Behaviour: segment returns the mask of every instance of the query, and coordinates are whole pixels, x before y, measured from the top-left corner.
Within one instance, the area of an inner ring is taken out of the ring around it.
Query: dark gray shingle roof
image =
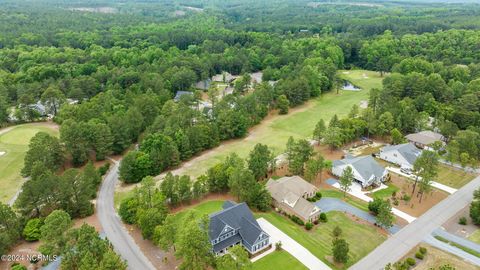
[[[386,146],[381,150],[385,152],[396,150],[411,164],[413,165],[415,161],[421,153],[421,150],[411,143],[404,143],[406,144],[394,145]]]

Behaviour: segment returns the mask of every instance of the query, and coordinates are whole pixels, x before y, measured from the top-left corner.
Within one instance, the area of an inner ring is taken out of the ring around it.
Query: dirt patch
[[[330,160],[336,160],[341,159],[344,157],[345,153],[340,149],[330,149],[332,148],[326,145],[320,145],[316,144],[314,147],[315,152],[317,152],[321,154],[325,159]]]
[[[417,260],[417,265],[412,269],[419,270],[423,270],[438,269],[438,267],[448,264],[456,269],[467,270],[478,270],[479,268],[475,266],[452,254],[446,252],[424,243],[422,243],[410,251],[403,259],[404,260],[409,257],[414,258],[415,253],[419,250],[419,247],[424,247],[428,250],[423,260]]]
[[[467,206],[464,208],[454,216],[452,217],[445,223],[442,226],[445,230],[458,236],[465,238],[467,238],[478,229],[479,229],[479,227],[473,224],[471,219],[469,215],[469,210],[470,208],[471,207]],[[462,225],[458,223],[461,217],[465,217],[467,220],[467,225]]]
[[[19,263],[27,267],[31,264],[30,263],[26,258],[27,254],[28,255],[38,255],[40,254],[37,250],[40,244],[40,242],[29,242],[22,240],[8,252],[4,255],[15,255],[16,258],[25,258],[24,260],[17,260],[9,262],[2,260],[0,260],[0,269],[4,270],[8,270],[11,268],[11,264],[15,262]]]
[[[422,199],[421,204],[419,201],[420,197],[418,193],[418,183],[416,189],[414,196],[412,196],[410,201],[406,202],[400,199],[405,194],[411,196],[412,191],[414,182],[396,174],[390,173],[391,177],[391,183],[400,188],[400,190],[395,194],[399,202],[399,205],[394,207],[406,213],[415,217],[419,217],[448,196],[446,192],[435,189],[432,190],[429,194],[425,194]]]
[[[172,269],[176,269],[181,262],[175,258],[173,250],[166,252],[162,250],[158,247],[154,245],[152,241],[144,239],[139,228],[134,225],[125,224],[125,227],[141,250],[144,255],[149,259],[156,269],[165,269],[169,270]]]

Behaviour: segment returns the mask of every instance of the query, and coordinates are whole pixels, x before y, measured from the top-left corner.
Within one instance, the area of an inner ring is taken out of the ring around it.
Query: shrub
[[[325,223],[329,220],[328,219],[326,214],[322,212],[321,214],[320,212],[319,220],[324,223]]]
[[[374,198],[374,200],[369,202],[368,205],[368,209],[375,215],[377,215],[382,204],[383,204],[383,200],[379,198]]]
[[[409,202],[411,200],[411,196],[407,195],[409,194],[404,194],[402,198],[402,200],[406,201],[404,202]]]
[[[322,198],[322,194],[320,192],[316,192],[315,197],[316,201],[320,200]]]
[[[423,260],[424,258],[424,254],[423,254],[420,252],[416,252],[415,257],[418,259]]]
[[[290,218],[291,220],[299,225],[303,226],[304,224],[304,222],[298,217],[294,215],[290,216]]]
[[[132,198],[127,198],[122,201],[119,208],[119,214],[122,220],[127,223],[130,224],[134,224],[136,221],[137,212],[138,204],[137,200],[135,198],[131,197]]]
[[[457,222],[461,225],[467,225],[467,218],[465,217],[460,217],[459,222]]]
[[[25,266],[18,263],[14,263],[13,265],[12,263],[11,270],[27,270],[27,266],[26,268]]]
[[[313,224],[311,222],[307,222],[305,225],[305,227],[307,230],[311,230],[313,228]]]
[[[414,258],[407,258],[406,261],[408,265],[413,266],[417,263],[416,262]]]
[[[320,224],[319,223],[319,220],[317,218],[316,221],[315,219],[313,223],[316,225]]]
[[[26,241],[30,241],[30,242],[34,241],[38,241],[40,239],[41,233],[40,229],[43,224],[42,220],[38,218],[33,218],[35,219],[30,219],[27,223],[23,231],[23,236]]]
[[[424,256],[427,252],[427,249],[424,247],[420,247],[419,249],[420,253],[422,253]]]
[[[108,163],[106,163],[100,167],[99,166],[98,171],[101,176],[105,175],[107,171],[108,171],[110,167],[110,163],[106,162]]]
[[[342,233],[342,229],[338,226],[336,226],[332,232],[332,233],[334,237],[334,238],[338,238]]]
[[[275,243],[275,250],[277,251],[281,251],[282,249],[282,244],[280,240],[279,242]]]

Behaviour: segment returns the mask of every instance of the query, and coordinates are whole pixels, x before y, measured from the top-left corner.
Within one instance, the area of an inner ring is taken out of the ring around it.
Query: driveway
[[[115,186],[118,180],[118,172],[119,162],[114,162],[114,166],[109,171],[101,185],[97,200],[97,205],[98,217],[104,231],[108,239],[112,244],[116,252],[119,253],[122,258],[127,261],[128,269],[137,270],[137,269],[148,270],[153,270],[155,268],[142,252],[128,232],[117,214],[114,205],[114,194]]]
[[[473,198],[473,191],[480,187],[480,176],[477,177],[457,191],[433,207],[431,209],[388,239],[369,254],[350,268],[352,270],[381,270],[386,264],[396,262],[412,249],[453,216],[464,208],[469,205]]]
[[[270,235],[271,242],[274,249],[275,243],[281,241],[282,245],[282,248],[296,258],[301,262],[308,268],[312,270],[330,270],[331,268],[324,263],[305,248],[273,225],[269,222],[263,218],[256,219],[260,226],[266,233]]]

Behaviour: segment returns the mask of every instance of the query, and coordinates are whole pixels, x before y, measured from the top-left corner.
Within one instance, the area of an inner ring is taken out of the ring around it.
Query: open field
[[[207,169],[224,160],[225,157],[231,153],[236,153],[241,157],[246,157],[255,144],[260,143],[265,144],[272,148],[275,154],[279,154],[284,151],[287,140],[291,136],[297,138],[310,138],[315,125],[321,118],[328,122],[335,113],[341,117],[346,115],[354,104],[360,105],[361,101],[368,100],[368,96],[369,90],[373,87],[381,87],[382,78],[376,72],[361,70],[355,70],[353,71],[340,71],[341,77],[350,81],[364,90],[360,91],[340,91],[339,95],[335,91],[330,92],[310,101],[303,105],[293,109],[286,115],[271,115],[259,124],[251,129],[248,136],[242,139],[228,141],[223,143],[218,147],[214,149],[206,151],[199,156],[183,164],[181,168],[173,171],[176,174],[186,174],[196,177],[204,173]],[[362,75],[365,74],[367,78]]]
[[[179,222],[185,215],[189,209],[196,211],[198,214],[203,215],[207,215],[221,210],[224,202],[223,200],[212,200],[210,201],[206,201],[191,207],[187,207],[183,210],[181,211],[176,213],[175,216],[176,222]]]
[[[20,172],[23,167],[24,157],[28,149],[28,145],[31,138],[37,133],[41,131],[58,136],[58,131],[54,125],[46,123],[35,123],[16,126],[6,131],[0,135],[0,152],[6,152],[0,156],[0,201],[5,203],[11,200],[21,186],[23,182]]]
[[[343,213],[339,212],[327,212],[328,223],[322,223],[314,227],[311,231],[307,231],[302,227],[294,223],[285,217],[272,211],[267,213],[257,213],[256,216],[264,218],[309,250],[314,255],[335,269],[344,269],[350,266],[365,256],[376,247],[386,240],[387,236],[379,232],[379,230],[371,225],[366,224],[354,221]],[[343,230],[342,236],[349,243],[350,253],[349,251],[350,259],[344,268],[339,268],[331,263],[330,258],[331,254],[332,232],[337,225]]]
[[[415,254],[418,250],[420,246],[427,248],[427,253],[422,261],[419,261],[413,269],[418,270],[423,270],[438,269],[438,267],[442,266],[447,264],[454,267],[459,270],[478,270],[479,268],[475,266],[452,254],[446,252],[424,243],[416,247],[405,256],[405,258],[409,257],[413,258]]]
[[[277,269],[300,270],[307,270],[307,268],[299,261],[294,257],[287,252],[282,250],[283,251],[276,251],[253,263],[251,270],[264,270]]]
[[[439,170],[438,175],[435,181],[451,187],[456,188],[460,188],[475,178],[475,174],[467,172],[464,171],[444,164],[439,164]]]

